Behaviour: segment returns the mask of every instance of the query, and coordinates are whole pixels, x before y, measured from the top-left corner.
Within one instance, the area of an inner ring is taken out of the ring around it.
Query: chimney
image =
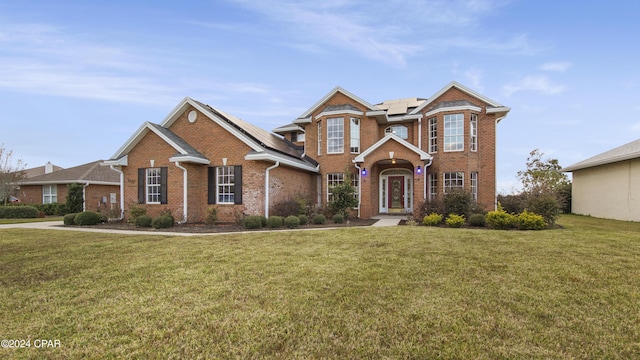
[[[53,165],[50,161],[45,164],[45,174],[49,174],[49,173],[53,172]]]

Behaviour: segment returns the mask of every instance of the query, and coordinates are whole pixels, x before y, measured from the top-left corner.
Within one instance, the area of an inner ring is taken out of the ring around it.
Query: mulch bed
[[[216,233],[239,232],[253,231],[276,230],[289,230],[285,227],[275,229],[265,228],[249,230],[242,226],[235,223],[220,223],[212,225],[201,223],[189,223],[180,225],[176,225],[172,227],[159,229],[137,227],[133,224],[125,222],[111,222],[91,226],[91,228],[95,228],[119,230],[148,231],[171,232],[196,233]],[[374,219],[349,219],[347,223],[337,224],[331,222],[321,225],[309,224],[300,226],[296,229],[332,228],[369,226],[373,224],[378,220]]]

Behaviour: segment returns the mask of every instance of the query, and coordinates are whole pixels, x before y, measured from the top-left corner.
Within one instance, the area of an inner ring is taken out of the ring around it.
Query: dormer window
[[[402,125],[392,125],[394,126],[387,127],[385,130],[385,134],[394,134],[399,137],[403,139],[408,139],[408,129],[406,126]]]

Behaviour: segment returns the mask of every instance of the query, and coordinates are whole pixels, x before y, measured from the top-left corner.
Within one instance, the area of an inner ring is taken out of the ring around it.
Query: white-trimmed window
[[[43,185],[43,204],[56,203],[57,203],[57,185],[53,184],[54,185]]]
[[[234,204],[235,199],[234,196],[235,189],[235,185],[234,166],[222,166],[216,168],[217,184],[217,196],[216,194],[218,204]]]
[[[329,202],[333,201],[332,188],[343,183],[344,179],[344,173],[328,173],[327,176],[327,201]],[[352,174],[351,179],[351,184],[354,189],[354,197],[358,200],[359,177],[358,174]]]
[[[338,153],[344,153],[344,118],[328,118],[327,121],[327,154]]]
[[[350,118],[350,152],[356,154],[360,153],[360,118]]]
[[[477,115],[475,114],[471,114],[470,121],[470,151],[474,151],[475,152],[477,151],[478,143],[478,130]]]
[[[390,126],[385,129],[385,133],[387,134],[391,133],[403,139],[408,139],[408,129],[406,126],[402,125],[392,125],[394,126]]]
[[[322,154],[322,122],[320,121],[318,121],[317,126],[317,146],[318,144],[317,154],[320,155]]]
[[[429,143],[429,152],[432,153],[436,153],[438,149],[437,144],[437,119],[438,118],[435,117],[428,119]]]
[[[438,181],[437,173],[429,173],[428,175],[429,195],[428,199],[432,201],[436,198],[437,194],[437,185]]]
[[[444,151],[464,151],[464,114],[448,114],[444,116]]]
[[[478,172],[472,172],[470,175],[470,187],[473,200],[473,201],[477,202],[478,198]]]
[[[146,204],[161,204],[161,168],[146,168]]]
[[[443,188],[445,194],[453,190],[458,190],[464,188],[464,172],[444,172],[443,175]]]

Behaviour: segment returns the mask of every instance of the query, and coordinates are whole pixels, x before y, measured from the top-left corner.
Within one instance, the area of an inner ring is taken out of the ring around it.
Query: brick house
[[[243,214],[267,215],[275,203],[300,197],[311,199],[318,207],[326,206],[331,198],[331,187],[346,180],[356,186],[358,202],[357,215],[362,218],[369,218],[379,213],[414,213],[426,199],[436,198],[449,189],[462,188],[468,190],[483,207],[493,209],[495,205],[496,181],[496,124],[508,114],[510,109],[453,81],[429,99],[413,98],[387,101],[374,105],[339,87],[335,88],[291,123],[268,132],[214,108],[186,97],[160,124],[144,123],[105,165],[122,172],[121,196],[125,205],[144,204],[151,216],[168,209],[182,221],[202,221],[209,206],[216,205],[220,220],[229,221]],[[352,179],[344,178],[346,170]]]
[[[117,172],[101,166],[102,160],[92,162],[65,169],[53,166],[49,163],[44,167],[48,169],[42,174],[29,177],[20,182],[19,197],[22,203],[31,204],[65,203],[69,184],[76,183],[83,186],[84,209],[94,211],[99,210],[114,210],[120,207],[117,195],[119,191],[120,180]]]

